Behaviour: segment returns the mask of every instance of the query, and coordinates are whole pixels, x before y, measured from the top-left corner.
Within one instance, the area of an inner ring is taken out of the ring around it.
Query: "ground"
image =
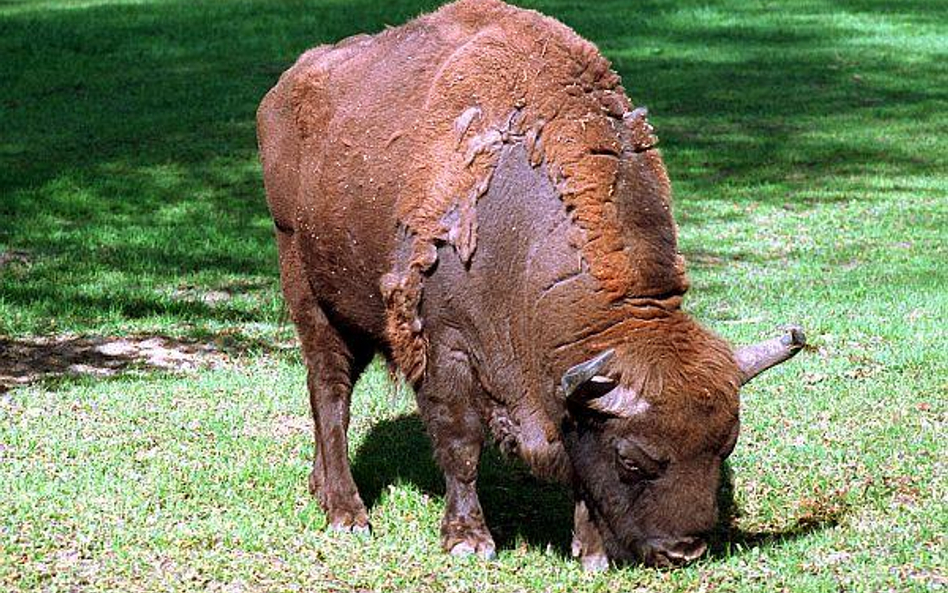
[[[533,480],[522,467],[488,452],[481,487],[485,513],[500,547],[497,560],[458,559],[441,554],[437,535],[444,491],[408,389],[394,385],[378,361],[356,388],[351,455],[375,531],[370,539],[324,533],[325,520],[305,486],[312,450],[302,368],[279,297],[275,250],[256,157],[252,114],[260,97],[299,53],[309,46],[403,22],[435,2],[304,0],[276,3],[259,0],[13,0],[0,5],[0,362],[0,589],[15,591],[535,591],[833,591],[938,590],[948,588],[946,447],[948,412],[948,133],[948,4],[924,1],[814,0],[524,2],[572,25],[610,57],[636,103],[649,106],[675,189],[675,209],[692,283],[685,305],[696,317],[736,344],[767,337],[786,322],[801,323],[812,341],[808,350],[743,390],[742,435],[730,462],[731,482],[710,557],[671,572],[633,566],[588,576],[568,557],[570,498],[562,488]]]

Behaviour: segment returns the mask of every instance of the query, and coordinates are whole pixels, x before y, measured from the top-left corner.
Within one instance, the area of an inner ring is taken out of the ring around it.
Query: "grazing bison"
[[[405,25],[305,52],[264,98],[258,112],[258,134],[268,202],[276,228],[282,285],[305,355],[317,448],[309,483],[334,529],[368,530],[367,513],[349,469],[347,446],[351,386],[378,350],[415,385],[418,405],[446,480],[446,510],[441,529],[443,547],[451,553],[493,555],[494,547],[474,488],[485,431],[506,451],[521,456],[537,475],[570,483],[576,499],[573,551],[590,570],[633,557],[662,567],[694,559],[706,549],[700,535],[714,526],[720,467],[738,436],[738,387],[762,371],[792,356],[804,343],[800,331],[736,352],[680,309],[688,285],[671,212],[670,185],[644,108],[633,108],[613,70],[594,46],[557,21],[492,0],[461,0]]]

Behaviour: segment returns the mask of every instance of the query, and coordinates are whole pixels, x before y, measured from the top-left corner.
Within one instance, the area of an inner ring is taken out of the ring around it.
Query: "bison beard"
[[[595,47],[552,19],[493,0],[463,0],[397,28],[308,51],[280,79],[258,109],[258,133],[268,203],[276,226],[282,285],[305,355],[317,450],[309,483],[334,529],[368,530],[368,516],[350,472],[346,447],[351,385],[378,350],[415,385],[418,404],[448,486],[441,541],[450,553],[493,555],[494,543],[484,521],[475,486],[485,426],[504,451],[520,455],[538,475],[571,483],[576,495],[574,552],[590,570],[636,556],[655,566],[679,563],[698,557],[706,547],[699,537],[715,522],[719,469],[738,437],[738,386],[802,348],[802,332],[737,351],[690,319],[679,307],[688,287],[671,212],[670,187],[645,110],[633,108],[616,75]]]

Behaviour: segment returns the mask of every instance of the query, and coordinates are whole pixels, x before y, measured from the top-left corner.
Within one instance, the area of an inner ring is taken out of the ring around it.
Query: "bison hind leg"
[[[339,332],[319,303],[305,275],[293,235],[278,230],[282,288],[299,337],[307,369],[307,385],[314,424],[315,455],[309,482],[310,491],[318,500],[331,530],[368,534],[369,530],[368,515],[353,478],[349,462],[347,432],[349,424],[352,386],[371,358],[373,351],[371,345],[355,336]]]

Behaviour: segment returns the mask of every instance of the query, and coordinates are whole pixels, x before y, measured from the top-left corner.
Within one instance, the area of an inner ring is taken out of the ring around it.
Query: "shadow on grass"
[[[754,531],[745,530],[736,525],[741,514],[734,499],[734,488],[733,473],[727,461],[722,466],[721,485],[718,495],[719,513],[718,523],[715,528],[709,535],[709,555],[713,558],[724,558],[743,553],[750,549],[779,546],[838,525],[848,510],[845,504],[837,500],[822,501],[818,506],[811,506],[806,513],[794,519],[790,525],[777,529]]]
[[[563,554],[568,554],[572,527],[572,504],[570,492],[564,486],[536,480],[520,462],[503,459],[494,447],[486,447],[482,457],[478,481],[478,492],[488,525],[500,549],[509,549],[523,542],[531,546],[549,547]],[[426,493],[440,497],[444,496],[444,485],[442,473],[435,463],[429,437],[419,415],[413,414],[381,421],[373,426],[355,456],[352,471],[364,500],[369,507],[375,504],[390,484],[409,483]]]
[[[487,522],[500,549],[510,549],[522,543],[542,549],[551,549],[564,556],[569,555],[572,534],[573,506],[571,493],[567,487],[538,480],[519,462],[502,458],[494,448],[488,446],[483,456],[478,482],[478,491]],[[364,500],[369,507],[375,504],[390,484],[408,483],[426,493],[440,497],[444,495],[443,476],[434,461],[430,441],[422,422],[416,413],[382,421],[373,426],[355,456],[352,471]],[[709,537],[712,558],[722,558],[754,548],[776,546],[836,525],[845,509],[835,506],[797,518],[788,528],[758,532],[742,530],[735,525],[739,513],[733,498],[733,480],[730,468],[726,463],[722,471],[722,484],[719,494],[719,523]]]
[[[230,276],[276,279],[275,249],[256,159],[254,111],[261,96],[304,49],[356,33],[378,31],[436,7],[438,0],[398,0],[393,2],[305,0],[276,3],[258,0],[200,3],[174,1],[76,7],[51,1],[42,10],[21,2],[0,15],[0,80],[0,113],[5,121],[0,153],[0,219],[16,222],[0,225],[0,248],[30,251],[35,264],[28,274],[0,276],[0,303],[30,314],[7,331],[36,332],[41,319],[55,318],[81,326],[95,323],[103,307],[114,308],[113,321],[149,316],[187,316],[190,322],[274,315],[273,307],[247,307],[235,313],[218,308],[180,310],[151,296],[182,279],[211,285]],[[733,2],[717,7],[697,0],[680,2],[605,0],[594,8],[568,0],[529,0],[522,3],[559,18],[596,43],[612,61],[635,101],[651,106],[673,178],[688,200],[737,199],[721,193],[722,184],[745,189],[788,182],[816,187],[842,176],[859,178],[882,165],[901,172],[930,174],[936,167],[934,155],[912,150],[913,143],[887,139],[886,124],[903,121],[925,130],[948,95],[933,57],[919,53],[910,61],[874,45],[864,45],[865,33],[839,16],[847,11],[871,20],[877,8],[867,0],[847,0],[845,9],[817,1],[767,9]],[[931,3],[913,2],[885,8],[887,18],[929,26],[944,15]],[[681,221],[698,227],[718,222],[714,207],[691,213],[683,207]],[[83,299],[83,289],[57,291],[61,287],[92,285],[106,288],[111,302]],[[753,199],[791,201],[809,207],[780,189]],[[878,134],[852,134],[878,125]],[[790,18],[802,11],[807,19]]]

